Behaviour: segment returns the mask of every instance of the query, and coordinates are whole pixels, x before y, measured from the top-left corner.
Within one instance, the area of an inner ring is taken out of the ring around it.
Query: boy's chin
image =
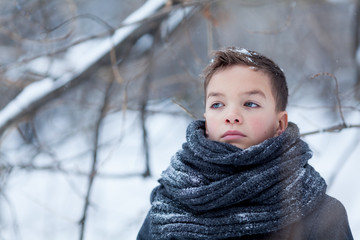
[[[228,144],[230,144],[234,146],[244,150],[245,149],[251,146],[246,145],[248,144],[233,142],[228,142]]]

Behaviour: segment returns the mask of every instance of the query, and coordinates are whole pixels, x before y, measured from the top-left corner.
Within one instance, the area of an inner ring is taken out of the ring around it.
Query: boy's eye
[[[217,108],[219,108],[225,105],[221,103],[215,103],[213,104],[209,107],[216,109]]]
[[[253,102],[247,102],[243,105],[246,107],[253,108],[259,107],[259,105]]]

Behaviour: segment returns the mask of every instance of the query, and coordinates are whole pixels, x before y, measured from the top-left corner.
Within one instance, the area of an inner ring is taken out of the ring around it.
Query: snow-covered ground
[[[0,233],[0,239],[8,240],[17,239],[47,239],[61,240],[66,239],[79,239],[79,221],[82,214],[87,180],[85,176],[43,171],[28,172],[24,170],[14,170],[7,183],[5,194],[7,198],[6,202],[2,199],[2,215]],[[149,196],[152,189],[156,184],[161,171],[165,169],[171,156],[181,145],[185,138],[185,129],[190,120],[184,117],[165,115],[150,116],[148,121],[151,150],[151,166],[153,177],[145,179],[140,176],[120,178],[116,177],[96,177],[91,198],[91,205],[87,220],[85,239],[89,240],[96,239],[135,239],[144,217],[150,205]],[[99,166],[99,174],[113,174],[142,173],[144,169],[141,134],[138,114],[128,110],[124,124],[118,121],[124,118],[121,113],[108,117],[104,126],[103,142],[113,140],[114,144],[104,147],[101,154]],[[69,144],[65,144],[58,153],[60,158],[76,155],[76,139]],[[10,148],[12,143],[5,144],[2,149],[8,149],[7,156],[15,159],[26,154]],[[88,169],[88,160],[77,160],[77,169]],[[35,162],[39,162],[39,158],[35,158]],[[87,165],[80,166],[82,162]],[[118,141],[114,141],[117,137]]]

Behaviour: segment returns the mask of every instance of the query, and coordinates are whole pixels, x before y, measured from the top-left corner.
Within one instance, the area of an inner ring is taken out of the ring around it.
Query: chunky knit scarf
[[[205,122],[199,120],[191,123],[188,127],[182,150],[178,151],[172,159],[169,168],[162,173],[159,186],[154,189],[151,196],[150,225],[151,232],[154,239],[220,239],[257,234],[264,234],[278,230],[298,220],[313,210],[322,199],[325,194],[326,184],[319,174],[307,163],[312,154],[307,144],[300,139],[298,127],[290,122],[286,131],[279,136],[266,140],[262,143],[243,150],[232,145],[213,141],[205,138]]]

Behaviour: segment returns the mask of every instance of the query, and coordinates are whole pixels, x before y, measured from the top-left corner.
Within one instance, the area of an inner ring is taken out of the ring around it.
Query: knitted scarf
[[[261,143],[243,150],[227,143],[222,143],[210,140],[205,137],[205,122],[199,120],[193,122],[187,127],[186,140],[181,149],[172,157],[170,166],[163,173],[158,185],[151,194],[150,225],[151,232],[154,239],[222,239],[257,234],[264,234],[279,230],[298,220],[313,210],[322,199],[326,190],[326,184],[322,177],[307,162],[312,156],[311,151],[306,143],[300,139],[298,126],[290,122],[287,129],[280,136],[268,139]]]

